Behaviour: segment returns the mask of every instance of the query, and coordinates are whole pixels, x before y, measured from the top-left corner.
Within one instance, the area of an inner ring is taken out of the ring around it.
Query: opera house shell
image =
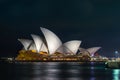
[[[81,53],[90,55],[92,58],[95,54],[101,47],[93,47],[91,48],[86,49],[82,48],[79,48],[80,52]]]
[[[58,36],[56,34],[49,30],[45,28],[41,27],[40,28],[40,29],[44,36],[43,38],[38,35],[32,34],[31,35],[31,36],[33,40],[25,39],[18,39],[18,41],[20,41],[23,46],[23,49],[19,51],[19,53],[17,57],[16,56],[16,60],[69,60],[67,61],[72,60],[80,60],[81,56],[80,57],[78,52],[79,50],[83,53],[85,53],[87,51],[91,56],[94,55],[95,52],[100,49],[100,47],[96,47],[87,49],[84,49],[84,50],[80,48],[81,41],[79,40],[73,40],[63,43],[62,42]]]

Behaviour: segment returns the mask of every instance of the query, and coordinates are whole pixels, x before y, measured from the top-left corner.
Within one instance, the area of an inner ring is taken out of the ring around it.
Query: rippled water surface
[[[1,78],[0,80],[120,80],[120,69],[109,69],[105,68],[103,64],[87,63],[75,63],[71,62],[67,63],[55,62],[41,62],[31,63],[27,63],[23,62],[25,63],[0,63],[0,74],[1,74],[0,78]]]

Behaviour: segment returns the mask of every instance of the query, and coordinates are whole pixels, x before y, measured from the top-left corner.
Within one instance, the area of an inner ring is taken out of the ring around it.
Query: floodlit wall
[[[26,39],[18,39],[18,42],[19,40],[22,44],[25,50],[28,50],[28,48],[32,42],[32,40]]]
[[[86,49],[82,48],[79,48],[80,52],[81,53],[85,54],[86,53],[90,54],[90,56],[94,56],[94,54],[102,47],[93,47],[91,48]]]
[[[81,41],[77,40],[71,40],[73,41],[69,41],[65,43],[59,48],[58,49],[56,52],[65,53],[69,53],[76,54],[81,43]]]
[[[56,34],[55,34],[51,31],[45,28],[40,27],[40,28],[42,32],[45,37],[47,43],[48,51],[49,49],[49,54],[51,54],[55,53],[55,52],[62,44],[61,40],[58,38]]]
[[[86,49],[90,54],[91,56],[95,56],[93,55],[102,47],[94,47]]]
[[[32,34],[31,35],[32,37],[36,46],[37,52],[43,51],[47,52],[47,48],[44,43],[42,39],[41,40],[40,36]]]
[[[31,50],[35,50],[36,52],[36,49],[37,51],[36,46],[34,42],[32,42],[28,49]]]

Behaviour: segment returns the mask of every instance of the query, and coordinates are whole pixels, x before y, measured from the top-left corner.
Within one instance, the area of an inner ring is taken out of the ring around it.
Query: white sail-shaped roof
[[[42,32],[45,37],[47,43],[48,51],[49,49],[49,54],[51,54],[55,53],[55,52],[62,44],[61,40],[56,36],[58,35],[56,35],[51,31],[45,28],[40,27],[40,28]]]
[[[85,49],[80,47],[79,49],[80,53],[89,52]]]
[[[32,42],[32,40],[26,39],[18,39],[18,41],[20,41],[24,47],[25,50],[28,50],[28,48]]]
[[[35,43],[33,41],[29,47],[29,50],[37,50],[36,47]]]
[[[80,47],[79,50],[81,52],[77,53],[80,54],[82,53],[84,55],[89,55],[91,54],[87,51],[88,50]]]
[[[93,55],[102,47],[94,47],[86,49],[90,54],[91,56],[95,56]]]
[[[71,40],[73,41],[69,41],[65,43],[59,48],[57,48],[59,49],[55,52],[66,53],[76,54],[81,43],[81,41],[77,40]]]
[[[43,41],[40,37],[40,36],[32,34],[31,35],[32,37],[36,46],[37,52],[43,51],[48,52],[47,49],[47,48],[44,43]]]

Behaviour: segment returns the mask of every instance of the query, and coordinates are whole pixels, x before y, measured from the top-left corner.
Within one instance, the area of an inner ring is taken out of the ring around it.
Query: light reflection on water
[[[113,72],[113,79],[116,80],[120,80],[120,69],[114,69]]]
[[[4,66],[0,69],[2,71],[0,72],[5,71],[2,74],[6,76],[8,76],[3,79],[5,80],[9,80],[7,79],[12,80],[103,80],[101,79],[106,80],[120,80],[120,69],[105,69],[103,64],[103,66],[100,65],[102,64],[99,64],[95,65],[94,63],[90,64],[72,63],[67,63],[51,62],[46,63],[44,62],[45,63],[39,62],[35,63],[23,63],[7,64],[3,64],[1,65],[0,63],[0,66]]]

